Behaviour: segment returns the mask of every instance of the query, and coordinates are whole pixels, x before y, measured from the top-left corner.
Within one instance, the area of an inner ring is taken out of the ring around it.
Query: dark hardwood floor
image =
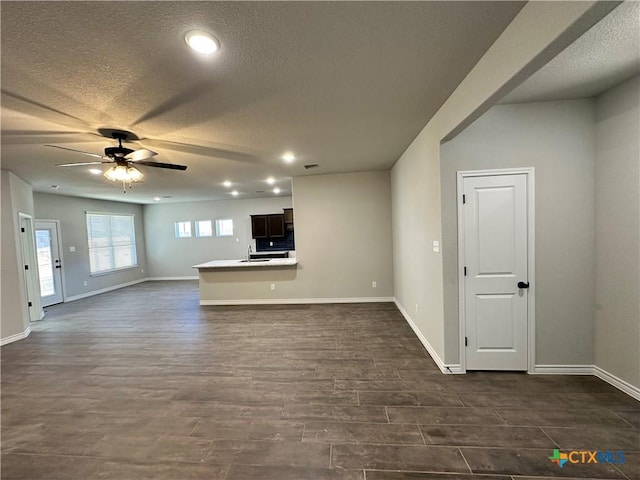
[[[2,463],[1,478],[37,480],[141,479],[172,480],[424,480],[564,478],[640,478],[640,403],[592,376],[538,376],[516,373],[479,373],[442,376],[393,304],[361,304],[241,307],[199,307],[196,282],[149,282],[98,296],[48,308],[44,321],[33,324],[33,333],[27,339],[2,347]],[[548,460],[554,449],[625,451],[625,464],[567,464],[562,468]]]

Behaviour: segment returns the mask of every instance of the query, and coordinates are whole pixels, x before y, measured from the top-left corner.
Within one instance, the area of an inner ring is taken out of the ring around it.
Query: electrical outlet
[[[69,246],[69,250],[70,252],[74,252],[76,251],[76,247],[74,246]]]
[[[435,240],[434,240],[432,244],[432,248],[434,252],[439,253],[440,251],[440,245],[439,241]]]
[[[141,269],[141,273],[144,273],[144,269]]]
[[[377,287],[377,283],[376,281],[372,281],[372,288],[376,288]]]
[[[417,303],[415,304],[415,308],[416,314],[418,312],[419,308],[418,309],[418,304]]]
[[[83,286],[87,286],[88,284],[88,282],[87,281],[83,281]]]
[[[270,287],[272,291],[276,290],[276,285],[272,283]]]
[[[240,239],[239,238],[235,238],[236,243],[239,243],[240,241]]]

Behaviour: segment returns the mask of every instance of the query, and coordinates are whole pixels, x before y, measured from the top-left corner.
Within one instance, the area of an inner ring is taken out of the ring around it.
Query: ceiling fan
[[[96,161],[59,164],[55,166],[65,167],[82,166],[106,164],[114,164],[104,172],[104,176],[110,180],[115,181],[121,181],[124,187],[142,179],[144,175],[135,167],[139,165],[152,167],[185,171],[187,167],[182,165],[150,161],[157,153],[145,148],[134,150],[122,146],[123,141],[139,139],[133,133],[119,130],[101,129],[100,134],[110,134],[111,137],[118,141],[118,147],[106,147],[103,155],[73,149],[55,145],[45,145],[45,146],[69,151],[101,159]]]

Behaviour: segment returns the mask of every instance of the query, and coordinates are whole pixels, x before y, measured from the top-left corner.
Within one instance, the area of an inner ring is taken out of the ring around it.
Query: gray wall
[[[64,293],[65,298],[77,296],[143,279],[147,276],[144,227],[143,222],[143,211],[141,205],[119,202],[114,202],[41,193],[35,192],[34,197],[36,219],[60,220],[60,230],[64,284],[65,288]],[[92,277],[90,273],[86,216],[86,211],[93,212],[134,214],[138,267]],[[70,246],[75,246],[75,252],[70,251]],[[85,280],[88,286],[82,285]]]
[[[595,286],[594,265],[594,236],[595,108],[592,100],[569,101],[495,106],[454,139],[442,145],[441,158],[443,265],[446,363],[458,363],[458,297],[457,250],[456,172],[460,170],[490,169],[516,167],[535,167],[536,263],[536,365],[593,365],[593,342],[594,326],[593,299]]]
[[[298,177],[294,178],[293,185],[297,257],[299,261],[296,291],[297,298],[338,298],[393,297],[393,287],[390,173],[385,171]],[[372,281],[377,281],[377,287],[372,289]]]
[[[442,255],[431,250],[432,241],[441,239],[440,141],[463,128],[511,89],[547,62],[617,5],[612,2],[528,2],[425,126],[394,165],[391,172],[393,216],[393,258],[395,298],[411,319],[423,340],[429,343],[431,353],[440,361],[445,358],[443,292],[443,272]]]
[[[597,99],[596,216],[596,309],[595,364],[623,380],[640,388],[640,177],[640,148],[639,143],[640,121],[640,77],[636,77],[610,90]]]
[[[219,302],[259,299],[271,301],[284,300],[308,301],[321,300],[335,301],[361,299],[390,300],[393,295],[391,213],[389,172],[365,172],[357,173],[295,177],[293,183],[297,266],[284,268],[254,268],[207,271],[201,275],[200,290],[202,299]],[[275,290],[270,289],[271,282],[276,286]],[[373,280],[378,286],[372,288]]]
[[[282,209],[292,207],[292,197],[274,197],[272,198],[223,200],[167,204],[144,205],[144,222],[146,234],[146,249],[149,266],[149,277],[154,278],[179,277],[197,277],[197,271],[192,268],[193,265],[213,260],[245,258],[247,251],[247,247],[251,244],[255,252],[255,242],[251,237],[250,215],[259,214],[282,213]],[[176,221],[191,221],[194,230],[194,220],[212,220],[214,224],[214,237],[175,238],[174,225]],[[215,219],[233,218],[234,226],[234,237],[215,237]]]
[[[22,213],[33,216],[34,210],[31,186],[9,171],[1,170],[1,215],[1,284],[2,288],[1,307],[0,338],[4,339],[23,332],[28,328],[30,320],[27,304],[28,300],[26,291],[20,241],[18,214]]]

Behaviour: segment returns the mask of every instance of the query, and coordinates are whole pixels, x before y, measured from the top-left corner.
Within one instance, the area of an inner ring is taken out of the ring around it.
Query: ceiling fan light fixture
[[[134,167],[125,165],[116,165],[111,167],[104,172],[104,176],[108,179],[112,181],[119,181],[125,183],[131,183],[141,181],[144,175],[139,170]]]
[[[219,43],[210,33],[200,30],[191,30],[185,36],[185,41],[190,48],[199,53],[207,55],[210,55],[216,52],[219,48]]]

